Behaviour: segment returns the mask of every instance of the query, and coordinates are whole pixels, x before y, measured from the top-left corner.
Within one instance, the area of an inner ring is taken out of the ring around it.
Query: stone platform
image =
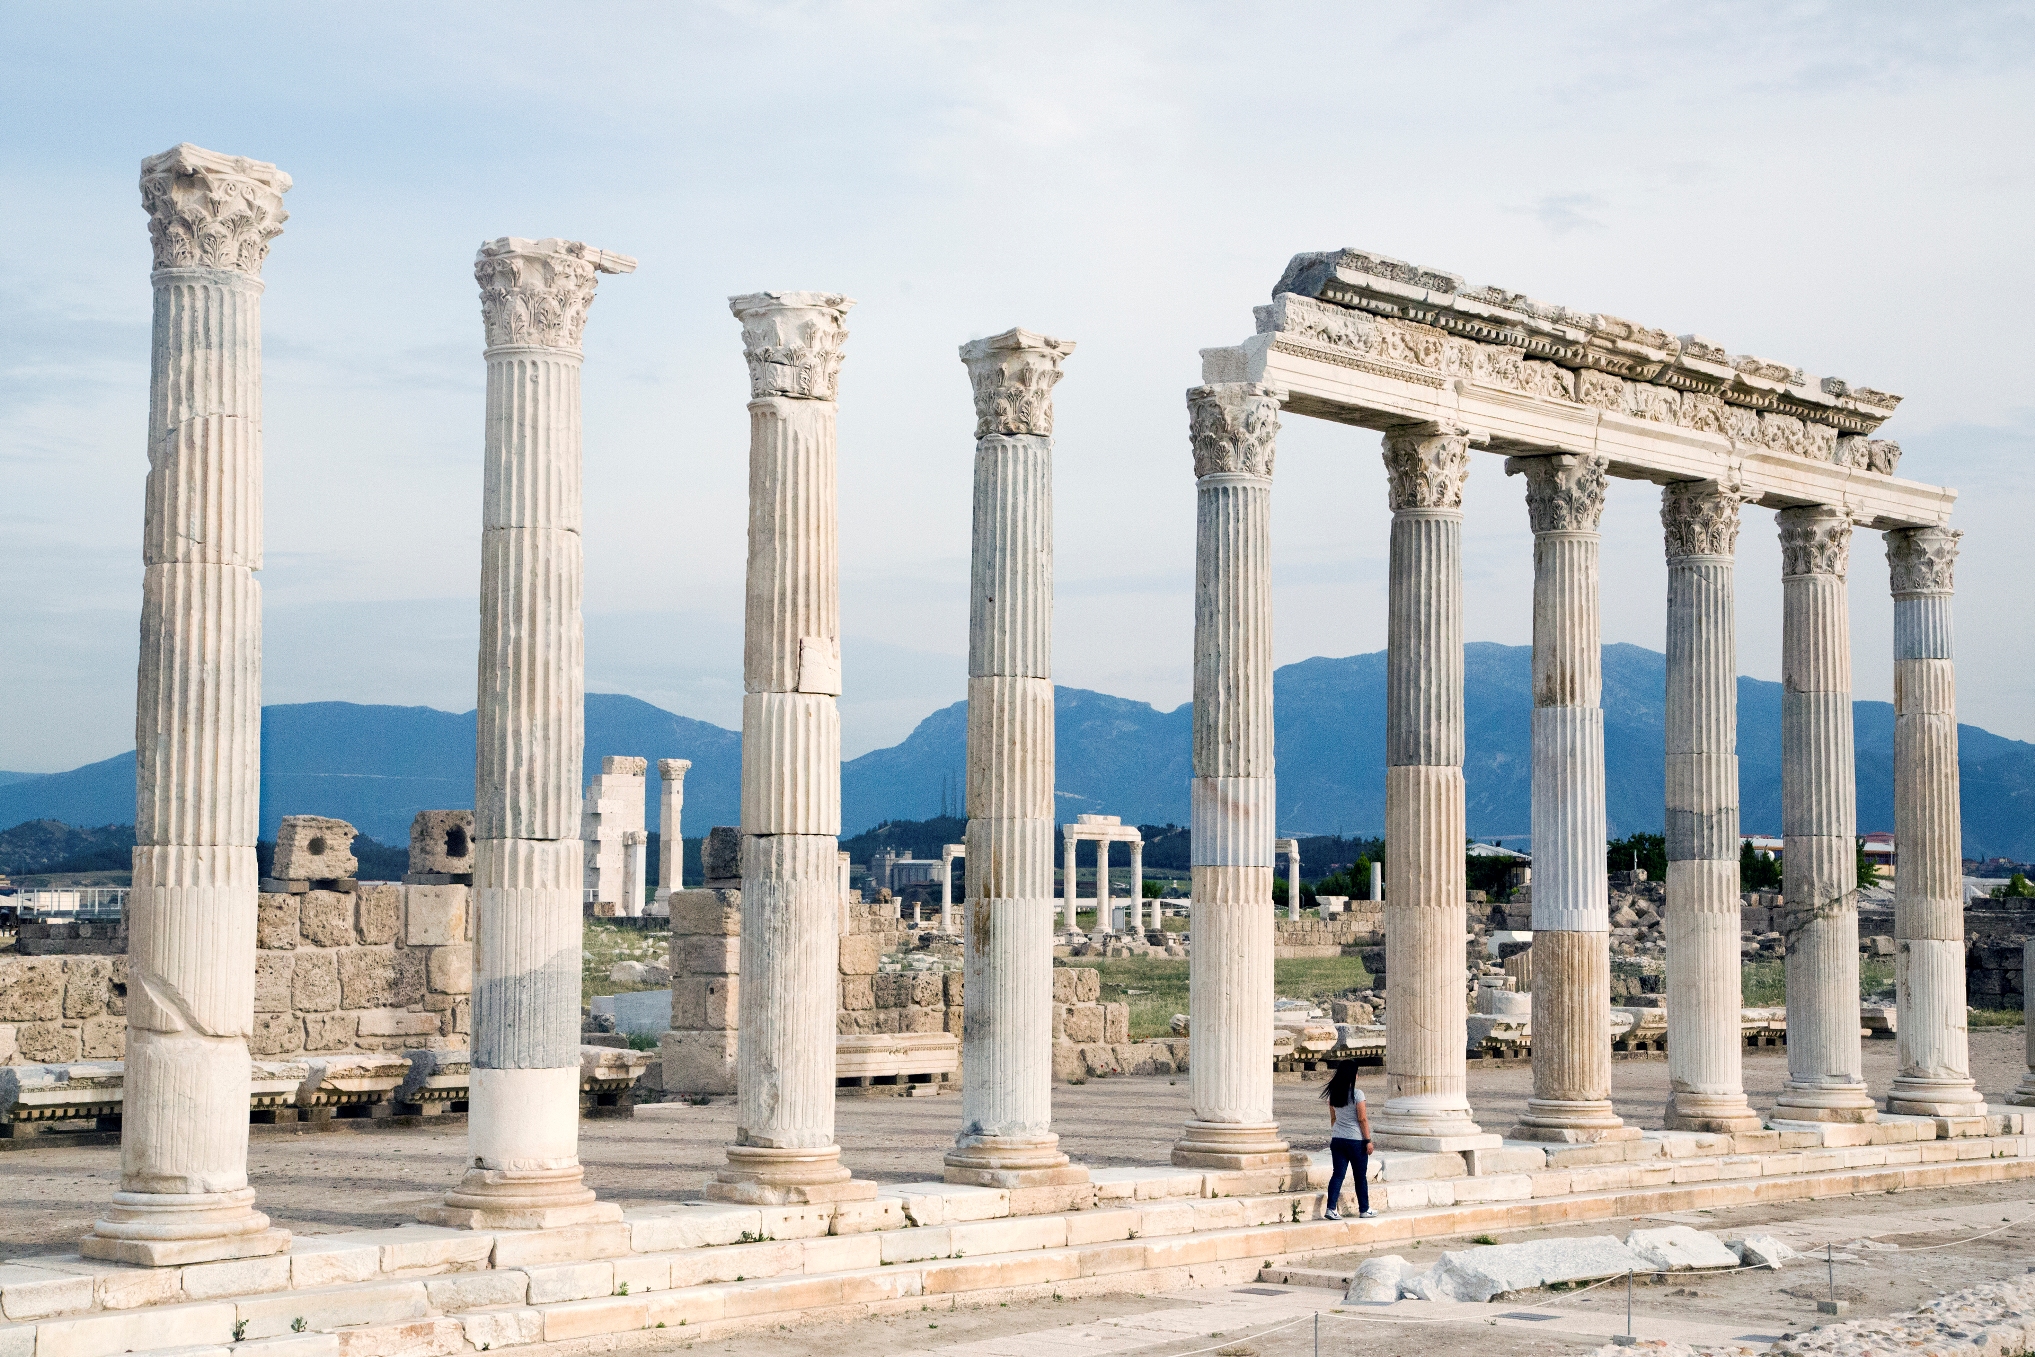
[[[1384,1152],[1373,1160],[1375,1220],[1321,1220],[1327,1158],[1314,1156],[1306,1192],[1268,1191],[1250,1174],[1131,1168],[1097,1170],[1094,1209],[1013,1217],[1007,1192],[935,1182],[884,1185],[874,1200],[805,1208],[676,1203],[628,1210],[620,1223],[538,1231],[474,1232],[419,1226],[295,1238],[285,1256],[153,1270],[94,1262],[72,1255],[18,1259],[0,1268],[0,1357],[105,1357],[126,1352],[257,1353],[289,1357],[427,1357],[541,1343],[565,1351],[668,1346],[682,1327],[690,1340],[798,1318],[842,1317],[1040,1296],[1139,1292],[1250,1281],[1265,1267],[1401,1241],[1655,1213],[2035,1178],[2035,1144],[2020,1113],[1996,1110],[1967,1120],[1891,1117],[1873,1125],[1820,1125],[1727,1136],[1662,1132],[1608,1145],[1544,1146],[1511,1142],[1469,1155]]]

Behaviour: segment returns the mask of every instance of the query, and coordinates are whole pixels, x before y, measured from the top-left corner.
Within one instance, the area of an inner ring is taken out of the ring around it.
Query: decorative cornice
[[[1744,496],[1739,484],[1717,480],[1672,482],[1662,487],[1661,514],[1668,559],[1700,555],[1733,556],[1740,528],[1740,511]]]
[[[1187,395],[1190,420],[1190,434],[1196,478],[1225,473],[1272,477],[1280,401],[1273,387],[1254,383],[1220,383],[1189,388]]]
[[[1853,529],[1853,520],[1846,510],[1837,506],[1821,505],[1782,509],[1776,515],[1785,576],[1830,575],[1842,579],[1848,571],[1848,555]]]
[[[1390,507],[1395,513],[1404,510],[1461,510],[1470,463],[1468,430],[1464,427],[1429,423],[1386,432],[1383,441],[1383,460],[1388,474]]]
[[[1885,533],[1886,551],[1891,577],[1891,591],[1895,594],[1948,594],[1954,592],[1954,569],[1962,531],[1938,526],[1895,530]]]
[[[659,759],[657,765],[661,780],[668,781],[675,779],[683,781],[684,776],[691,766],[691,761],[684,759]]]
[[[1533,532],[1597,532],[1606,494],[1609,459],[1597,455],[1560,454],[1506,459],[1505,474],[1526,476],[1529,519]]]
[[[1837,463],[1891,476],[1895,474],[1902,452],[1898,443],[1890,440],[1868,438],[1860,436],[1841,436],[1837,441],[1834,459]]]
[[[761,292],[730,297],[730,309],[741,323],[745,356],[751,376],[752,398],[781,397],[832,401],[835,397],[846,337],[845,312],[856,303],[843,295],[819,292]]]
[[[599,273],[622,274],[634,272],[636,260],[573,241],[550,238],[536,240],[506,237],[482,244],[476,255],[475,276],[480,288],[486,347],[544,347],[580,353],[585,320],[594,296]]]
[[[1053,421],[1052,390],[1062,376],[1061,363],[1076,347],[1074,343],[1015,328],[989,338],[974,340],[960,346],[960,356],[970,375],[978,421],[975,435],[978,439],[998,434],[1051,436]]]
[[[259,278],[270,242],[281,233],[289,215],[282,207],[282,195],[292,187],[292,178],[272,164],[216,153],[185,143],[141,162],[140,189],[153,243],[153,269],[206,268],[235,271]]]

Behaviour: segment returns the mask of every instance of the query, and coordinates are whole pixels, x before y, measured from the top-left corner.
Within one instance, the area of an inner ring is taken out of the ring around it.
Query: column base
[[[2035,1106],[2035,1072],[2030,1072],[2016,1088],[2003,1099],[2004,1104],[2016,1106]]]
[[[1529,1142],[1579,1144],[1640,1139],[1643,1130],[1625,1124],[1616,1114],[1609,1100],[1557,1100],[1529,1099],[1526,1114],[1510,1133],[1509,1139]]]
[[[793,1205],[874,1199],[877,1183],[853,1179],[849,1170],[839,1164],[839,1147],[831,1145],[814,1149],[801,1149],[732,1145],[727,1147],[729,1164],[703,1189],[706,1199],[746,1205]]]
[[[1280,1136],[1277,1124],[1214,1123],[1189,1119],[1171,1153],[1171,1163],[1180,1167],[1235,1171],[1285,1169],[1298,1165],[1303,1168],[1310,1162],[1304,1153],[1294,1152]]]
[[[1725,1134],[1757,1131],[1763,1128],[1763,1118],[1751,1109],[1743,1094],[1709,1094],[1678,1092],[1671,1096],[1664,1113],[1663,1124],[1668,1130]]]
[[[583,1186],[583,1170],[577,1165],[561,1169],[520,1170],[472,1168],[441,1205],[421,1209],[417,1215],[423,1223],[452,1228],[482,1230],[539,1229],[618,1222],[623,1218],[621,1206],[598,1201],[592,1190]]]
[[[946,1182],[999,1189],[1009,1192],[1013,1216],[1088,1209],[1094,1205],[1095,1191],[1087,1167],[1070,1163],[1067,1156],[1057,1150],[1057,1136],[1049,1135],[1041,1139],[994,1137],[966,1137],[945,1155],[943,1177]]]
[[[1389,1098],[1382,1109],[1371,1116],[1373,1142],[1376,1148],[1426,1152],[1454,1152],[1501,1147],[1502,1136],[1485,1132],[1473,1119],[1466,1104],[1420,1102]]]
[[[1890,1086],[1884,1111],[1894,1115],[1942,1116],[1953,1117],[1985,1115],[1985,1098],[1975,1089],[1975,1081],[1969,1078],[1939,1080],[1897,1075]]]
[[[269,1256],[287,1252],[292,1237],[288,1231],[271,1227],[268,1216],[251,1208],[256,1195],[251,1187],[223,1193],[183,1194],[116,1192],[107,1214],[80,1243],[79,1252],[87,1258],[145,1266],[167,1266]]]
[[[1877,1121],[1878,1108],[1864,1083],[1852,1085],[1820,1085],[1807,1086],[1785,1085],[1769,1117],[1770,1121],[1778,1120],[1864,1123]]]

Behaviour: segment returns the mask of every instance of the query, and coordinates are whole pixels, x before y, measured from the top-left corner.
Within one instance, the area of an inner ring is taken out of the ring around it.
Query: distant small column
[[[851,931],[852,912],[851,869],[850,853],[840,850],[837,855],[839,879],[839,934],[846,937]]]
[[[1100,937],[1111,933],[1109,867],[1109,855],[1110,841],[1106,836],[1095,839],[1096,859],[1096,921],[1092,935]]]
[[[1897,1072],[1886,1100],[1889,1113],[1931,1116],[1980,1116],[1985,1104],[1971,1076],[1967,1022],[1963,912],[1961,819],[1952,614],[1955,563],[1961,532],[1941,527],[1895,530],[1885,534],[1894,603],[1895,837],[1899,858],[1895,879],[1897,1023]]]
[[[1374,862],[1370,868],[1369,897],[1373,902],[1382,902],[1383,896],[1383,884],[1384,870],[1382,862]]]
[[[1277,846],[1278,852],[1286,857],[1287,865],[1288,902],[1287,917],[1289,921],[1298,921],[1302,916],[1300,881],[1301,867],[1298,840],[1289,838],[1279,840]]]
[[[1064,930],[1068,932],[1078,932],[1078,899],[1076,851],[1078,841],[1069,825],[1063,828],[1063,878],[1062,901],[1064,913]]]
[[[1834,505],[1782,509],[1777,515],[1783,567],[1783,879],[1788,1075],[1772,1116],[1775,1120],[1875,1121],[1878,1111],[1862,1076],[1856,870],[1856,796],[1848,605],[1846,578],[1852,523],[1847,511]]]
[[[2028,977],[2035,976],[2035,937],[2030,937],[2024,944],[2024,1004],[2025,1058],[2027,1070],[2017,1086],[2004,1100],[2011,1105],[2035,1107],[2035,983],[2030,983]]]
[[[578,1158],[583,851],[580,778],[584,752],[580,388],[582,334],[599,273],[632,273],[636,261],[575,242],[501,238],[481,246],[474,265],[483,309],[487,367],[477,737],[474,891],[477,917],[468,1134],[469,1169],[443,1205],[420,1213],[429,1223],[477,1229],[543,1228],[620,1219],[620,1207],[593,1200]]]
[[[965,844],[949,844],[942,847],[942,877],[941,930],[943,934],[955,933],[953,885],[953,864],[957,858],[965,860]]]
[[[660,857],[655,901],[666,906],[673,890],[683,890],[683,865],[684,845],[682,822],[685,776],[691,765],[688,759],[660,759],[657,764],[660,780],[659,824],[660,842]]]
[[[624,866],[621,905],[622,917],[642,917],[645,909],[645,887],[647,872],[647,834],[644,830],[631,830],[623,832]]]
[[[1134,916],[1134,932],[1141,934],[1147,931],[1145,920],[1145,900],[1143,866],[1143,845],[1141,839],[1131,840],[1131,885]],[[1151,928],[1157,928],[1160,924],[1157,903],[1153,902]]]

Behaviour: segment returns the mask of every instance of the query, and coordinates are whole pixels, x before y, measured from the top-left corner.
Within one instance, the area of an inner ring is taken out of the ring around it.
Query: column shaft
[[[2014,1090],[2006,1096],[2005,1103],[2017,1106],[2035,1106],[2035,985],[2028,982],[2027,977],[2035,972],[2035,937],[2030,937],[2024,944],[2024,1016],[2026,1072]]]
[[[1109,870],[1110,841],[1106,836],[1095,839],[1096,884],[1095,891],[1096,922],[1093,931],[1094,936],[1101,937],[1111,932]]]
[[[659,822],[660,852],[656,900],[667,905],[670,894],[676,890],[683,890],[683,863],[684,845],[682,821],[685,776],[691,765],[688,759],[660,759],[657,766],[660,778]],[[845,877],[842,887],[845,899]]]
[[[1131,895],[1133,915],[1133,933],[1141,935],[1147,932],[1142,853],[1142,841],[1133,841],[1131,845]],[[1162,921],[1156,900],[1151,907],[1151,930],[1160,928]]]

